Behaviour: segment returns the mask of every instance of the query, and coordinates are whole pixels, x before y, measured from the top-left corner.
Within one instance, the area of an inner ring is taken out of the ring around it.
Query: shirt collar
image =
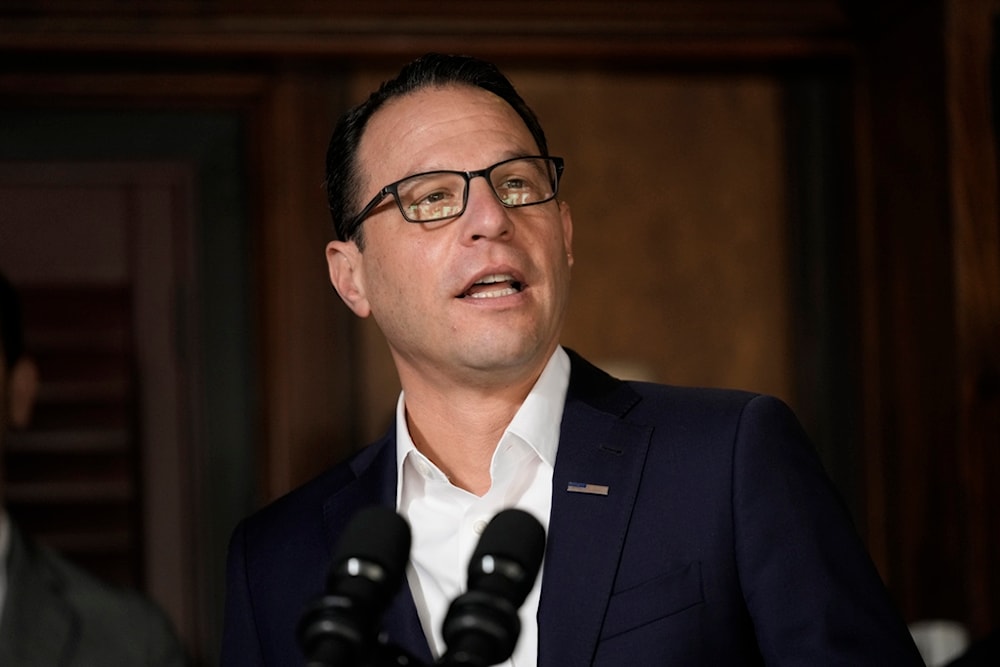
[[[561,346],[557,346],[538,379],[505,431],[503,438],[509,433],[515,435],[527,444],[549,467],[554,467],[564,406],[569,382],[570,370],[569,356]],[[397,401],[396,412],[396,434],[397,502],[402,497],[403,465],[409,455],[422,456],[416,449],[408,430],[405,415],[405,394],[401,392]]]
[[[547,465],[554,467],[559,438],[562,417],[569,380],[570,368],[569,358],[563,347],[557,347],[536,383],[508,426],[506,431],[518,436],[532,448]]]

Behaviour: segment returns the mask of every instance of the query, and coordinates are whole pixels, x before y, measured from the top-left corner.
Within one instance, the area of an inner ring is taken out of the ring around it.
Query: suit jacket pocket
[[[677,566],[662,575],[613,594],[610,601],[601,636],[602,641],[646,624],[682,611],[703,602],[700,566],[699,561]]]

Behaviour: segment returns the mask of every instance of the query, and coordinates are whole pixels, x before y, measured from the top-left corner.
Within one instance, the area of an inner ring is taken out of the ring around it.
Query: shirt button
[[[475,533],[481,535],[484,531],[487,525],[487,521],[483,520],[477,520],[473,525],[473,529]]]

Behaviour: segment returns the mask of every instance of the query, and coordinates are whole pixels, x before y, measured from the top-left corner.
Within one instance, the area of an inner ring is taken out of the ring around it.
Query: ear
[[[363,256],[354,242],[332,241],[326,246],[326,255],[330,279],[332,284],[345,304],[357,315],[363,318],[368,317],[371,311],[365,292],[363,276]]]
[[[572,268],[574,261],[572,250],[573,230],[573,224],[569,205],[566,201],[559,200],[559,208],[563,230],[564,244],[568,265]]]
[[[15,428],[24,428],[29,424],[32,411],[37,397],[39,382],[39,376],[36,364],[29,357],[23,357],[18,360],[10,371],[8,378],[8,394],[10,424]]]

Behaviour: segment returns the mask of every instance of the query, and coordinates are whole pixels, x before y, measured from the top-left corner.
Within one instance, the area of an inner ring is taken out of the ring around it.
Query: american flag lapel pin
[[[567,491],[573,493],[579,493],[606,496],[609,494],[609,486],[589,483],[575,482],[568,482]]]

